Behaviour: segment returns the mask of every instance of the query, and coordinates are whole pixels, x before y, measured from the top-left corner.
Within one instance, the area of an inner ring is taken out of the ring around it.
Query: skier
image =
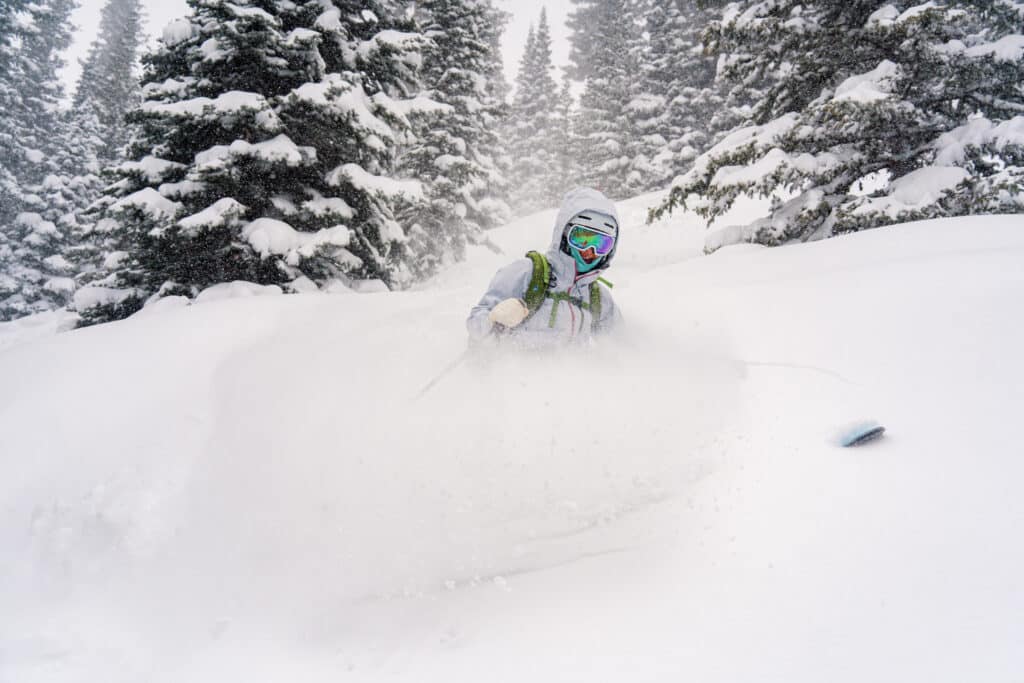
[[[542,347],[561,342],[588,342],[596,335],[612,329],[621,317],[610,294],[611,285],[601,277],[615,256],[619,235],[619,222],[614,204],[596,189],[580,188],[566,194],[556,220],[551,244],[545,255],[535,251],[498,271],[480,302],[472,310],[466,324],[472,340],[480,341],[492,334],[506,336],[527,347]]]

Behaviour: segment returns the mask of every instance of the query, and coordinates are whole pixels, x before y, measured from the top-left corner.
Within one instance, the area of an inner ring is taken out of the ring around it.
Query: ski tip
[[[860,446],[878,439],[884,435],[886,428],[876,421],[865,421],[850,426],[843,430],[837,439],[838,445],[846,448]]]

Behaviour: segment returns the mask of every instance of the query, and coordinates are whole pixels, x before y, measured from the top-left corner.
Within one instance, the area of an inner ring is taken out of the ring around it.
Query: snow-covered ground
[[[1020,681],[1024,667],[1024,469],[1019,422],[1024,403],[1024,232],[1020,216],[935,220],[786,248],[729,247],[703,258],[704,224],[689,215],[644,227],[650,195],[622,204],[625,232],[612,278],[627,328],[599,347],[540,356],[486,354],[466,360],[418,401],[417,392],[464,350],[463,318],[497,267],[548,240],[553,212],[531,217],[494,233],[504,256],[482,249],[426,287],[407,293],[216,297],[186,308],[165,306],[124,322],[52,336],[66,321],[54,317],[0,330],[0,682],[446,681],[807,681]],[[886,439],[856,450],[834,445],[836,429],[868,417],[889,427]]]

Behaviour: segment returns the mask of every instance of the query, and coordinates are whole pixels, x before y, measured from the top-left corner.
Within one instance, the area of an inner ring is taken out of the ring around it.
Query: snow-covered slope
[[[528,218],[494,233],[503,255],[483,249],[420,291],[398,294],[270,296],[223,300],[148,312],[121,323],[28,341],[10,326],[0,332],[0,681],[745,681],[1016,681],[1024,669],[1024,496],[1018,417],[1024,405],[1024,278],[1021,216],[920,222],[781,250],[734,246],[702,258],[703,225],[687,215],[647,228],[641,221],[654,196],[623,203],[624,237],[612,278],[628,327],[602,347],[547,356],[487,355],[462,363],[420,400],[416,394],[464,350],[463,318],[497,266],[546,241],[553,213]],[[839,449],[832,438],[843,424],[872,416],[890,427],[887,439],[859,450]]]

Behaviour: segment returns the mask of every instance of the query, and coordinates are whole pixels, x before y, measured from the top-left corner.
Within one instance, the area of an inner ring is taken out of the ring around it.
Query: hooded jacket
[[[551,243],[546,253],[551,270],[551,283],[548,292],[564,292],[577,301],[590,302],[590,286],[609,266],[616,253],[621,232],[621,227],[614,204],[598,191],[586,188],[571,191],[566,195],[555,222]],[[534,347],[574,341],[587,341],[593,336],[592,315],[573,301],[546,299],[540,308],[518,327],[510,331],[509,336],[525,346]],[[588,273],[577,275],[574,257],[561,250],[566,229],[574,217],[588,212],[596,212],[613,217],[619,228],[615,246],[600,265]],[[486,337],[493,330],[488,314],[499,302],[511,298],[524,299],[533,271],[533,262],[528,258],[522,258],[498,271],[481,300],[472,310],[467,321],[467,327],[471,337],[478,340]],[[620,317],[608,287],[600,282],[602,310],[597,328],[599,333],[612,329]],[[554,305],[558,307],[554,328],[549,325]]]

